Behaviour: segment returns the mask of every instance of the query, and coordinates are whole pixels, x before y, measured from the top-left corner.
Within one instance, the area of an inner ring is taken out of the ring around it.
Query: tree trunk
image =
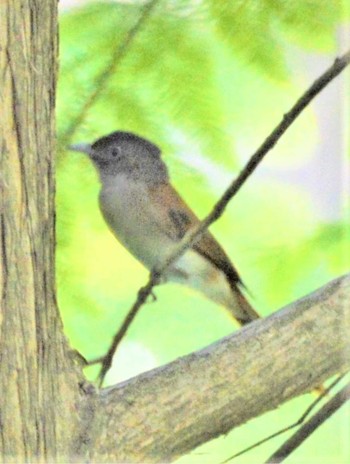
[[[0,344],[1,348],[0,377],[1,404],[0,427],[0,453],[6,461],[26,462],[38,460],[47,461],[70,454],[70,438],[79,418],[71,413],[79,401],[76,373],[72,369],[56,306],[54,268],[54,159],[55,123],[54,114],[57,67],[57,0],[2,0],[0,7],[0,92],[1,124],[0,142],[1,150],[0,177],[0,237],[1,251],[0,274]]]

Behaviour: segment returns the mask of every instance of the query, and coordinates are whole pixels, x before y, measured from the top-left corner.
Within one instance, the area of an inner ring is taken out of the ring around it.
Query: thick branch
[[[91,400],[90,407],[96,407],[95,423],[89,425],[92,439],[91,449],[96,449],[96,458],[101,462],[158,462],[171,461],[201,444],[226,432],[250,419],[276,407],[287,400],[310,390],[336,373],[350,368],[350,313],[346,304],[350,299],[350,275],[334,280],[312,294],[294,303],[265,319],[254,322],[241,330],[200,351],[181,358],[163,367],[153,370],[114,387],[102,390]]]

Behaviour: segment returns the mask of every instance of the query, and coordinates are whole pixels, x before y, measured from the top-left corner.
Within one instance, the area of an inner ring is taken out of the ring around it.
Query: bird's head
[[[102,180],[107,177],[113,176],[124,175],[134,180],[149,183],[165,182],[168,178],[167,170],[164,163],[161,159],[161,152],[159,148],[149,141],[133,133],[120,131],[116,131],[106,136],[100,138],[91,144],[83,143],[69,146],[70,150],[87,153],[99,172]]]

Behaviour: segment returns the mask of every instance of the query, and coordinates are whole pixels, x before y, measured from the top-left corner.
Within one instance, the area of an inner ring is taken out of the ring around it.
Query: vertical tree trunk
[[[53,182],[55,126],[54,113],[57,60],[57,0],[2,0],[0,4],[0,101],[1,115],[0,144],[1,150],[0,173],[0,373],[0,454],[6,461],[27,462],[37,460],[47,461],[67,456],[77,414],[72,414],[78,403],[77,375],[72,370],[56,307],[54,271],[54,186]]]

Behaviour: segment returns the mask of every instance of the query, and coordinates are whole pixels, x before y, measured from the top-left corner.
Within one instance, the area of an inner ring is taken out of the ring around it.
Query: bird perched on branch
[[[99,198],[100,209],[106,222],[117,239],[142,263],[150,270],[162,263],[186,233],[200,222],[198,218],[170,183],[167,167],[161,158],[161,152],[157,146],[145,139],[129,132],[116,131],[99,139],[93,143],[72,145],[70,149],[86,153],[98,171],[102,186]],[[223,249],[210,232],[206,231],[167,271],[163,277],[165,281],[176,282],[200,291],[210,299],[226,307],[230,314],[242,325],[260,317],[247,300],[243,293],[244,287],[240,276]]]

